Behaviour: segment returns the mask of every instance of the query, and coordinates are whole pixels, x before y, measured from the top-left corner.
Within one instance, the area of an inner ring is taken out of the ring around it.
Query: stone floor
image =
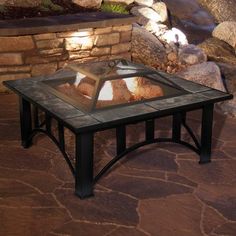
[[[68,167],[57,149],[49,139],[41,135],[36,138],[33,146],[29,149],[23,149],[20,145],[20,133],[18,115],[17,98],[13,95],[0,95],[0,235],[9,236],[15,235],[30,236],[46,235],[53,236],[73,235],[84,236],[181,236],[236,236],[236,119],[228,118],[221,115],[215,114],[212,163],[205,165],[198,165],[198,156],[184,147],[172,144],[161,144],[149,145],[130,154],[114,167],[112,171],[102,178],[95,187],[95,197],[85,200],[81,200],[75,196],[73,188],[74,182]],[[114,131],[108,131],[96,134],[95,143],[95,173],[110,159],[115,150]],[[128,127],[128,139],[129,145],[143,137],[142,125]],[[156,134],[164,136],[168,134],[167,129],[172,119],[161,119],[155,122],[160,129]],[[199,112],[190,114],[188,120],[195,131],[199,131]],[[69,152],[73,152],[73,139],[68,130],[67,135],[67,144]]]

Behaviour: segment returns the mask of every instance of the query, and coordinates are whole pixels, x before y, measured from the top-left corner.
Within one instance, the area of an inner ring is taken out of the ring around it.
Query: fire
[[[98,98],[97,105],[101,107],[110,105],[128,103],[133,101],[137,101],[161,96],[165,95],[162,89],[158,84],[153,83],[146,78],[142,77],[130,77],[130,78],[110,80],[105,82],[100,91]],[[67,83],[62,84],[58,86],[58,90],[72,97],[78,97],[82,95],[85,98],[91,100],[96,92],[94,91],[96,82],[82,74],[78,73],[75,81],[73,84]]]
[[[137,86],[136,77],[132,77],[132,78],[123,79],[126,83],[128,90],[133,94],[134,94]]]
[[[112,86],[110,81],[106,81],[101,90],[99,94],[98,100],[101,101],[112,101],[113,99],[113,91]]]

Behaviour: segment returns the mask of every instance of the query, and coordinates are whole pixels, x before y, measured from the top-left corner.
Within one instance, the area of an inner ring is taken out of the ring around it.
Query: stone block
[[[27,65],[28,66],[23,65],[21,66],[8,66],[0,67],[0,73],[14,73],[18,72],[16,73],[21,72],[29,72],[31,71],[31,67]]]
[[[2,83],[3,81],[8,80],[22,79],[26,78],[30,78],[32,76],[28,73],[18,73],[16,74],[12,74],[0,75],[0,93],[3,92],[9,92],[8,88],[5,87]]]
[[[66,38],[65,41],[65,46],[66,50],[71,51],[76,51],[82,49],[87,49],[87,50],[92,48],[94,43],[94,37],[92,36],[90,37],[76,37]]]
[[[93,32],[93,28],[89,28],[87,29],[83,29],[76,31],[61,32],[56,34],[57,36],[57,37],[61,38],[74,37],[81,37],[93,35],[94,31]]]
[[[31,74],[32,76],[49,75],[55,73],[55,72],[57,69],[57,63],[55,62],[53,63],[42,64],[34,65],[32,67]]]
[[[129,53],[123,53],[119,54],[115,54],[110,56],[109,59],[126,59],[131,61],[131,54]]]
[[[54,39],[50,40],[44,40],[38,41],[36,42],[37,48],[42,49],[42,48],[46,48],[50,49],[55,48],[63,47],[63,44],[64,40],[62,39]]]
[[[23,63],[22,54],[20,53],[1,53],[0,56],[0,66],[17,65],[22,65]]]
[[[0,37],[0,52],[12,52],[21,51],[30,50],[34,48],[35,46],[33,40],[31,36],[20,36],[16,37]]]
[[[118,33],[110,33],[112,34],[107,34],[99,35],[95,36],[95,40],[94,44],[97,46],[105,46],[112,45],[116,44],[120,42],[120,34]]]
[[[79,59],[87,57],[91,56],[90,55],[90,51],[81,51],[83,50],[76,52],[69,52],[69,59],[72,60]]]
[[[53,48],[55,49],[50,49],[40,50],[39,53],[40,55],[47,56],[58,56],[63,54],[64,49],[62,48]]]
[[[112,47],[111,53],[114,54],[124,53],[125,52],[129,52],[131,48],[131,43],[120,43],[122,44],[118,44],[113,46]]]
[[[45,40],[56,39],[56,33],[46,33],[44,34],[40,34],[34,35],[34,39],[37,40]]]
[[[113,28],[113,31],[121,32],[125,31],[124,32],[133,30],[132,29],[132,25],[122,25],[120,26],[113,26],[112,30]]]
[[[112,31],[112,27],[107,27],[103,28],[96,28],[94,32],[95,35],[104,34],[113,32]]]
[[[131,40],[132,35],[132,31],[128,31],[124,32],[121,32],[120,35],[120,42],[122,43],[126,42],[130,42]]]
[[[64,53],[66,54],[63,54],[59,56],[54,56],[46,57],[41,55],[33,54],[29,54],[25,55],[25,60],[26,64],[40,64],[52,62],[55,62],[68,59],[68,53]]]
[[[66,61],[62,61],[58,62],[58,69],[64,68],[68,63],[67,59]]]
[[[96,47],[92,49],[91,54],[93,56],[97,56],[110,54],[111,50],[111,48],[109,47],[98,47],[100,48]]]

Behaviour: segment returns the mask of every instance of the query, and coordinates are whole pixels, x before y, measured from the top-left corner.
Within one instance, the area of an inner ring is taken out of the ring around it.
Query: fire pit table
[[[233,98],[232,95],[167,74],[146,68],[142,65],[137,64],[121,59],[114,60],[81,64],[72,64],[52,75],[4,82],[5,85],[19,95],[22,147],[27,148],[31,146],[33,137],[40,132],[47,134],[58,147],[63,155],[75,178],[75,194],[81,198],[86,198],[93,195],[93,186],[104,173],[126,154],[144,145],[159,142],[173,142],[184,145],[200,155],[200,164],[211,162],[211,148],[213,113],[214,103]],[[93,156],[94,136],[96,132],[116,127],[117,154],[95,177],[93,173]],[[127,148],[126,143],[126,125],[137,123],[145,121],[145,140]],[[155,119],[166,116],[173,116],[172,133],[170,138],[155,137]],[[186,112],[202,109],[201,137],[199,142],[191,129],[186,123]],[[74,165],[66,153],[64,131],[65,126],[75,134],[75,163]],[[194,145],[183,141],[181,137],[181,127],[186,129],[192,138]],[[52,119],[56,119],[58,126],[58,135],[53,135],[52,128]],[[43,122],[39,117],[39,111],[44,114]]]

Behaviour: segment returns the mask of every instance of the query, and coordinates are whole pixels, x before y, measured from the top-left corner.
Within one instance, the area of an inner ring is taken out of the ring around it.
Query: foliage
[[[6,7],[2,5],[0,5],[0,13],[3,13],[7,11]]]
[[[129,14],[129,11],[127,10],[125,5],[124,4],[116,3],[103,3],[101,6],[101,11],[107,12],[111,12],[125,14]]]
[[[56,11],[60,12],[63,11],[63,8],[60,6],[56,4],[55,4],[50,0],[43,0],[40,6],[40,10],[45,11]]]

